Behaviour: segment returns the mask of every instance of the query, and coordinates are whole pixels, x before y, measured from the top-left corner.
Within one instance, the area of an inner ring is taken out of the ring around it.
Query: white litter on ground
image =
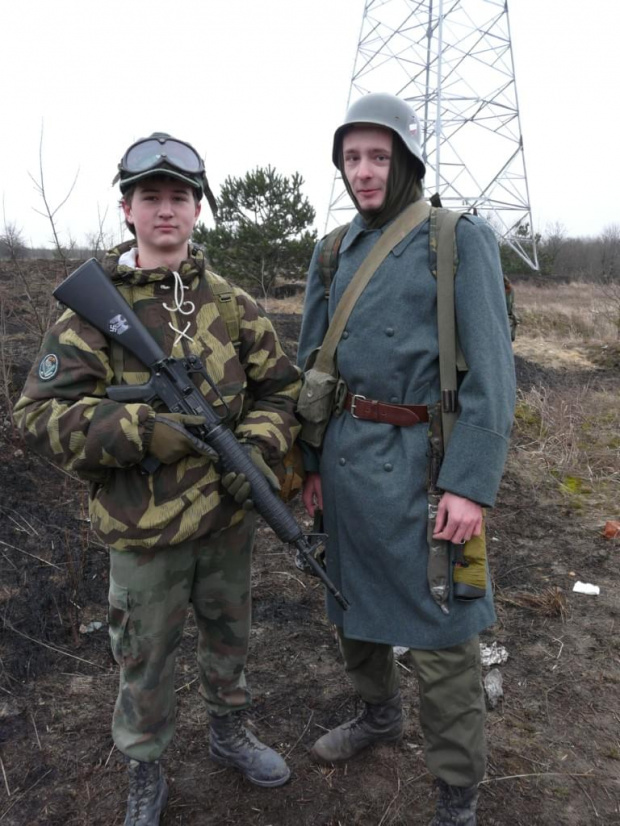
[[[591,595],[600,595],[600,587],[596,585],[588,583],[584,583],[580,581],[576,581],[574,585],[573,590],[574,592],[586,594]]]

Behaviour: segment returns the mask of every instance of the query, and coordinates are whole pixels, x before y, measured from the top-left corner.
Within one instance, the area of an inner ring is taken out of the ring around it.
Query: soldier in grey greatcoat
[[[380,265],[354,307],[337,348],[337,368],[347,390],[345,409],[330,420],[320,452],[306,451],[307,475],[302,498],[310,514],[321,507],[328,539],[327,573],[352,604],[347,613],[328,595],[328,617],[337,627],[346,672],[366,705],[362,714],[322,736],[313,746],[313,757],[326,763],[345,761],[370,744],[398,742],[403,732],[401,701],[393,645],[410,648],[420,688],[420,711],[428,768],[438,781],[439,799],[433,825],[476,823],[477,786],[485,774],[484,708],[478,634],[496,619],[489,585],[485,597],[464,603],[450,596],[443,612],[431,596],[427,580],[427,478],[428,428],[421,413],[440,399],[436,280],[431,274],[428,219],[405,236]],[[503,470],[513,416],[515,388],[514,366],[497,241],[488,225],[478,217],[467,215],[457,225],[458,266],[455,281],[455,305],[459,341],[469,368],[462,377],[458,393],[458,416],[440,471],[438,486],[442,492],[433,538],[457,544],[482,534],[485,507],[493,507]],[[425,169],[416,132],[417,119],[407,104],[388,94],[369,94],[353,104],[334,136],[333,157],[358,212],[344,237],[327,302],[321,276],[321,242],[310,265],[299,350],[301,365],[320,344],[344,290],[385,229],[410,203],[421,198]],[[423,422],[407,426],[391,423],[406,406],[414,406]]]

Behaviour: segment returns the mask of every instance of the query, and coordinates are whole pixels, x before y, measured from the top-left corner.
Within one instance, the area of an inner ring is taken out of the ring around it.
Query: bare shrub
[[[551,617],[558,616],[564,623],[568,613],[568,603],[565,595],[559,587],[555,586],[546,589],[540,593],[520,592],[514,592],[509,596],[502,593],[497,593],[495,597],[496,601],[506,604],[515,605],[524,608],[541,615]]]

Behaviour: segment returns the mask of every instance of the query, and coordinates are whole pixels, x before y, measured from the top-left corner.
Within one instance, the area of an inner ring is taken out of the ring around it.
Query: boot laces
[[[139,761],[129,761],[130,783],[130,791],[128,803],[128,810],[132,817],[136,819],[140,817],[144,808],[155,798],[159,777],[159,763],[147,763]]]
[[[372,710],[367,703],[364,708],[356,717],[349,721],[347,725],[349,732],[353,733],[360,728],[366,730],[368,726],[372,726],[373,720]]]
[[[250,749],[257,751],[265,750],[267,747],[254,738],[244,725],[239,715],[233,713],[218,720],[217,726],[220,730],[221,734],[221,739],[226,741],[228,745],[235,750]]]

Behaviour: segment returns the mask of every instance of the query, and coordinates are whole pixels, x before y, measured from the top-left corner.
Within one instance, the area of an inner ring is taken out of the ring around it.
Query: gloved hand
[[[243,509],[248,511],[252,509],[254,505],[251,495],[251,486],[245,474],[229,471],[224,474],[221,479],[222,484],[227,491],[233,498]],[[280,490],[280,484],[277,477],[265,461],[260,450],[256,445],[251,444],[247,444],[243,446],[248,452],[252,461],[265,477],[274,491]]]
[[[205,455],[214,460],[218,458],[217,453],[209,448],[205,449],[204,443],[202,443],[186,430],[186,426],[198,426],[204,424],[204,417],[178,413],[158,413],[155,417],[155,421],[148,451],[163,464],[173,464],[188,455]]]

